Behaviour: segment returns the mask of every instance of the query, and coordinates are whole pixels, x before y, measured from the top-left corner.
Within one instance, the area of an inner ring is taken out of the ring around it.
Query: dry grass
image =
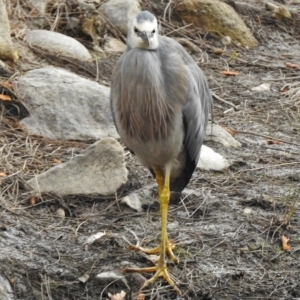
[[[267,33],[268,40],[259,50],[247,51],[230,45],[221,56],[213,54],[213,49],[221,46],[217,38],[198,29],[176,22],[176,16],[172,16],[172,4],[167,8],[168,1],[145,1],[144,7],[155,11],[160,19],[163,33],[194,45],[195,57],[206,74],[213,92],[235,105],[231,113],[224,113],[231,105],[215,100],[215,121],[221,125],[232,128],[237,132],[236,137],[243,145],[242,149],[226,149],[220,145],[210,144],[234,163],[229,170],[223,173],[196,171],[186,192],[177,203],[170,206],[169,229],[170,236],[178,246],[176,252],[180,259],[180,265],[170,265],[171,273],[183,292],[183,296],[178,298],[164,282],[158,281],[151,287],[145,290],[146,299],[294,299],[300,297],[299,230],[300,226],[299,203],[300,188],[299,143],[300,120],[298,87],[299,73],[285,67],[286,57],[281,53],[294,53],[293,60],[300,61],[299,44],[293,36],[272,27],[264,27],[254,18],[255,26]],[[19,126],[18,121],[27,116],[27,111],[13,89],[4,84],[9,78],[1,78],[0,93],[11,96],[13,101],[0,101],[0,272],[12,281],[16,299],[107,299],[107,292],[116,293],[124,289],[129,293],[127,299],[136,299],[143,279],[136,274],[126,275],[127,285],[117,282],[98,282],[95,276],[100,272],[115,270],[120,271],[126,266],[138,265],[142,267],[151,263],[147,256],[127,250],[128,242],[135,244],[139,241],[144,246],[155,246],[159,241],[158,204],[147,206],[141,214],[119,204],[120,197],[134,191],[150,191],[151,197],[153,180],[147,170],[140,166],[132,155],[125,156],[130,174],[129,181],[116,195],[109,198],[78,196],[60,198],[56,195],[44,194],[32,202],[32,193],[25,189],[27,180],[61,162],[67,161],[85,149],[92,141],[83,142],[50,140],[34,136],[28,136]],[[30,7],[29,1],[14,0],[7,3],[16,42],[23,47],[22,34],[32,18],[44,18],[48,27],[64,31],[66,22],[65,12],[72,13],[68,1],[61,1],[61,6],[49,7],[47,16],[41,16]],[[101,63],[81,66],[72,62],[61,61],[41,52],[30,52],[36,60],[31,67],[50,62],[54,65],[64,64],[75,73],[94,79],[100,74],[99,81],[108,79],[112,68]],[[108,235],[86,249],[84,243],[88,237],[99,231],[106,231]],[[271,91],[266,93],[251,92],[251,88],[264,82],[271,83]],[[26,56],[13,68],[14,74],[11,81],[23,71],[20,67],[31,60]],[[228,68],[233,69],[241,74],[235,78],[225,77],[219,72]],[[290,238],[291,251],[283,251],[281,243],[282,234]],[[74,35],[91,48],[91,39],[76,31]],[[87,273],[90,277],[86,284],[80,283],[77,278]],[[65,211],[66,216],[63,220],[56,213],[59,208]],[[282,90],[287,83],[291,89],[284,94]],[[109,61],[115,59],[108,56],[104,60]],[[173,22],[168,21],[171,13]],[[203,52],[197,54],[199,47]],[[108,26],[109,33],[114,31]]]

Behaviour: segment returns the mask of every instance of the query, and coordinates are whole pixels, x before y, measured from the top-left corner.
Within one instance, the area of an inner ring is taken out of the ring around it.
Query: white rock
[[[108,0],[107,2],[103,3],[100,7],[100,8],[113,24],[125,35],[127,35],[128,24],[132,19],[141,9],[138,0]]]
[[[245,208],[243,211],[243,214],[248,215],[253,214],[253,210],[252,209],[248,207],[249,208]]]
[[[99,139],[108,136],[119,137],[114,125],[110,109],[109,93],[110,89],[95,82],[88,80],[70,72],[59,68],[48,67],[29,71],[15,82],[18,94],[29,112],[30,116],[23,119],[20,124],[29,134],[33,134],[55,139],[71,139],[82,140]]]
[[[37,47],[54,55],[58,55],[79,60],[86,61],[92,58],[88,50],[79,42],[73,38],[56,32],[45,30],[33,30],[26,32],[25,41],[32,46]]]
[[[65,219],[65,213],[64,209],[60,208],[58,208],[56,212],[56,215],[61,218],[64,219]]]
[[[221,171],[229,167],[230,165],[229,161],[226,159],[221,155],[217,153],[212,149],[204,145],[202,145],[200,156],[200,158],[198,162],[197,167],[204,170],[208,170]]]
[[[264,83],[260,85],[252,88],[250,89],[253,91],[259,92],[270,91],[270,84],[268,83]]]
[[[206,129],[206,140],[212,140],[219,143],[223,144],[225,147],[230,148],[237,148],[241,147],[241,143],[236,140],[224,129],[220,126],[215,124],[214,123],[212,127],[209,123]]]
[[[69,161],[56,166],[26,182],[38,193],[47,192],[52,192],[59,195],[76,195],[81,194],[85,195],[94,194],[109,195],[114,194],[119,187],[127,181],[127,176],[128,172],[125,166],[124,151],[121,145],[115,139],[107,137],[95,143],[87,148],[82,154],[75,157]]]
[[[142,203],[141,203],[139,195],[135,193],[133,193],[121,199],[121,203],[123,203],[127,205],[131,208],[139,212],[143,211],[142,210]]]

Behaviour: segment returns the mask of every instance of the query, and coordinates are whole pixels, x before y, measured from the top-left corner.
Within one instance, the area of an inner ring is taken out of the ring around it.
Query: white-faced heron
[[[147,11],[142,11],[136,15],[129,26],[127,40],[127,48],[118,61],[113,73],[111,85],[111,106],[116,127],[122,140],[144,165],[149,168],[157,181],[159,194],[161,222],[161,242],[159,246],[153,249],[137,248],[147,254],[159,252],[160,256],[157,263],[154,267],[139,269],[131,268],[124,271],[155,272],[154,276],[144,284],[142,289],[161,276],[180,294],[179,290],[170,277],[166,264],[166,254],[175,262],[179,262],[173,253],[174,244],[169,241],[167,233],[167,218],[170,190],[180,192],[186,187],[198,162],[200,151],[205,135],[209,111],[212,104],[211,94],[206,80],[201,70],[190,56],[179,43],[170,38],[159,35],[157,21],[154,15]]]

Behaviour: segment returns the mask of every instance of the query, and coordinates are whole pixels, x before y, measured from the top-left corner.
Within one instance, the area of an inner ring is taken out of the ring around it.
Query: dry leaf
[[[145,300],[145,294],[143,293],[139,293],[137,297],[137,300]]]
[[[291,63],[287,62],[285,64],[288,68],[297,69],[300,67],[296,64]]]
[[[223,129],[233,136],[237,134],[237,131],[228,127],[223,127]]]
[[[126,295],[126,294],[122,289],[121,293],[118,293],[114,295],[109,293],[108,294],[108,295],[110,299],[111,300],[124,300]]]
[[[37,203],[38,199],[38,196],[32,196],[29,201],[31,206],[33,206]]]
[[[267,144],[270,145],[277,145],[282,144],[277,140],[267,140]]]
[[[289,87],[285,87],[280,91],[284,93],[289,91],[291,89]]]
[[[0,100],[5,101],[11,101],[11,97],[7,95],[1,94],[0,95]]]
[[[292,246],[288,245],[289,238],[287,238],[287,237],[283,235],[282,238],[282,244],[283,250],[288,251],[292,250],[291,249],[291,247]]]
[[[2,81],[1,83],[0,81],[0,85],[7,88],[12,89],[13,88],[13,84],[7,81]]]
[[[235,76],[239,75],[239,73],[234,71],[221,71],[221,74],[228,76]]]
[[[6,177],[8,175],[4,172],[0,172],[0,177]]]
[[[55,158],[54,157],[53,162],[58,164],[62,163],[61,160]]]

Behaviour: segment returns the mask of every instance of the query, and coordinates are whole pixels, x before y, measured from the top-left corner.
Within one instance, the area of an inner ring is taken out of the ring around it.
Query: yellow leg
[[[162,203],[161,196],[163,192],[165,185],[165,176],[161,168],[156,167],[154,170],[156,177],[156,181],[158,185],[159,198],[160,202],[161,203]],[[152,254],[161,253],[161,245],[158,246],[150,249],[131,245],[129,248],[132,250],[141,251],[147,254]],[[174,263],[178,263],[179,262],[178,258],[174,255],[173,251],[171,251],[175,249],[175,244],[171,242],[170,242],[167,237],[166,246],[166,251],[170,258]],[[167,218],[167,213],[169,200],[170,196],[170,191],[168,195],[166,214],[166,220]],[[167,189],[169,190],[169,181],[168,179]],[[160,210],[161,214],[162,216],[162,210]]]
[[[152,249],[145,249],[137,247],[130,247],[139,250],[140,250],[148,254],[160,252],[160,256],[158,262],[154,267],[146,268],[128,268],[123,271],[130,272],[155,272],[154,276],[150,279],[145,282],[141,289],[145,288],[147,286],[158,278],[163,277],[174,289],[178,294],[182,294],[178,288],[170,277],[167,269],[166,258],[167,253],[174,262],[178,262],[178,260],[175,256],[173,252],[175,246],[169,242],[167,232],[167,220],[168,208],[170,196],[170,171],[167,167],[164,176],[162,170],[158,168],[155,169],[156,179],[158,185],[160,205],[161,225],[161,241],[160,246]]]

